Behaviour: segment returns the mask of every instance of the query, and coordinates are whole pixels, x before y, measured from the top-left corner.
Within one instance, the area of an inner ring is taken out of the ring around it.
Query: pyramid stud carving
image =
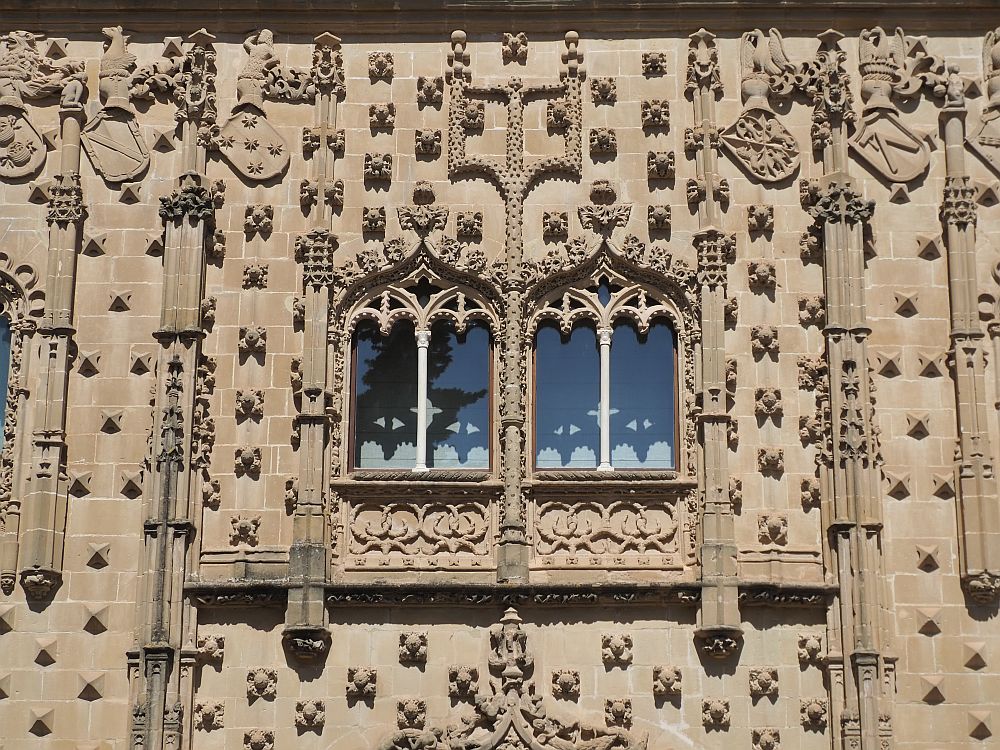
[[[101,672],[81,672],[78,676],[80,683],[80,689],[78,693],[78,698],[88,702],[100,699],[104,696],[105,688],[105,673]]]
[[[986,641],[967,641],[963,643],[963,649],[964,665],[968,668],[974,670],[979,670],[986,666],[987,662],[985,657],[986,645]]]
[[[109,311],[114,312],[125,312],[131,310],[133,293],[131,289],[122,289],[120,290],[111,290],[109,293]]]
[[[947,369],[945,363],[946,353],[942,352],[927,352],[923,351],[918,353],[917,357],[918,371],[920,376],[927,377],[939,377],[944,375]]]
[[[968,712],[968,720],[969,736],[979,740],[983,740],[992,736],[991,723],[991,712],[984,710],[976,710]]]
[[[11,694],[11,674],[2,674],[0,677],[0,701],[9,698]]]
[[[930,436],[929,423],[929,414],[925,412],[919,413],[908,413],[906,417],[907,423],[907,434],[915,439],[919,440]]]
[[[168,58],[178,57],[183,55],[183,38],[178,36],[179,37],[165,37],[163,41],[164,46],[161,55]]]
[[[98,635],[108,630],[108,623],[110,608],[108,605],[84,605],[84,619],[83,630],[93,635]]]
[[[88,543],[88,555],[87,566],[96,569],[101,569],[109,565],[110,543]]]
[[[162,256],[163,252],[163,237],[161,232],[154,232],[147,235],[145,253],[150,256],[157,257]]]
[[[917,631],[924,635],[931,636],[941,633],[940,620],[941,609],[937,607],[931,608],[917,608],[915,611],[918,626]]]
[[[909,293],[904,293],[898,292],[894,294],[894,309],[897,315],[904,317],[911,317],[918,314],[918,310],[917,306],[918,296],[917,292]]]
[[[935,496],[942,499],[951,499],[955,497],[956,493],[953,474],[934,474],[932,483],[933,489],[932,491]]]
[[[0,636],[15,630],[16,612],[15,605],[9,604],[0,606]]]
[[[121,494],[132,499],[142,494],[143,469],[133,470],[126,470],[120,471],[119,484],[119,490]]]
[[[99,373],[102,354],[99,350],[94,350],[90,351],[82,351],[79,353],[78,368],[78,372],[85,377],[90,377]]]
[[[35,638],[36,654],[33,661],[41,666],[50,666],[56,662],[58,653],[58,648],[57,639],[52,637]]]
[[[47,128],[41,131],[42,140],[43,140],[48,150],[55,150],[59,137],[60,129],[56,126],[53,127]]]
[[[90,235],[85,234],[82,245],[82,250],[83,254],[93,257],[104,256],[107,252],[107,244],[108,238],[106,233],[100,233],[102,234]]]
[[[53,180],[45,178],[32,181],[29,184],[29,202],[37,204],[48,203]]]
[[[120,409],[105,409],[101,411],[101,431],[110,434],[121,432],[123,426],[124,410]]]
[[[936,545],[916,545],[917,559],[917,567],[926,572],[933,571],[939,567],[938,557],[940,548]]]
[[[926,703],[931,704],[938,704],[944,702],[945,698],[943,691],[943,686],[945,678],[941,675],[925,675],[920,678],[921,690],[921,700]]]
[[[76,497],[83,497],[89,495],[91,491],[92,472],[70,469],[66,471],[70,481],[69,489],[69,493]]]
[[[973,184],[976,190],[976,201],[979,205],[986,206],[992,206],[1000,202],[1000,184],[996,180],[988,182],[981,180],[975,180]]]
[[[172,128],[165,128],[163,129],[154,129],[151,140],[153,149],[161,152],[175,150],[175,142],[174,133]]]
[[[50,708],[35,707],[30,709],[29,716],[30,727],[29,732],[34,735],[40,737],[49,735],[54,731],[55,723],[55,710]]]
[[[130,355],[131,364],[130,365],[130,372],[140,375],[152,372],[154,364],[152,352],[137,351],[133,350]]]
[[[884,377],[890,378],[899,376],[901,372],[900,362],[901,354],[898,350],[886,350],[875,353],[875,368],[877,373]]]
[[[918,234],[916,242],[917,244],[917,256],[925,260],[934,260],[941,257],[942,253],[941,247],[942,235],[932,235]]]
[[[897,474],[886,471],[884,474],[887,481],[887,494],[895,499],[900,500],[910,496],[911,492],[910,487],[910,475],[907,473],[901,473]]]
[[[897,204],[904,204],[910,202],[910,196],[908,186],[904,183],[894,183],[891,189],[889,198],[890,202]]]
[[[136,182],[134,183],[126,183],[122,184],[119,196],[119,201],[124,204],[131,205],[138,203],[142,200],[142,187],[141,183]]]

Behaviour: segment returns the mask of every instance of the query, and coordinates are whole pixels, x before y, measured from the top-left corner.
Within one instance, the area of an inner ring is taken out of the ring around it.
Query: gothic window
[[[603,274],[584,289],[569,287],[551,295],[536,316],[534,360],[534,456],[536,469],[665,470],[677,468],[677,338],[669,309],[644,287]]]
[[[354,317],[353,352],[352,464],[355,469],[398,469],[420,471],[439,469],[489,469],[491,453],[491,409],[490,388],[492,352],[491,319],[483,307],[461,290],[424,276],[407,286],[384,289],[359,308]]]

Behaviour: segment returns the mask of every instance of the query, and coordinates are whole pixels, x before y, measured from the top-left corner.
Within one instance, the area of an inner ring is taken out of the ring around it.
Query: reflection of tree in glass
[[[452,446],[458,453],[461,465],[467,463],[471,448],[485,448],[488,435],[486,428],[487,414],[486,404],[462,413],[465,408],[483,400],[488,394],[488,332],[480,325],[472,324],[461,334],[456,334],[453,325],[443,320],[433,325],[428,353],[428,466],[434,466],[433,446],[445,444]],[[461,423],[460,416],[464,417],[466,422],[478,421],[478,431],[456,431],[448,428]],[[446,372],[450,386],[435,385],[445,379]],[[484,386],[472,391],[478,385]]]
[[[356,333],[358,364],[358,380],[356,410],[357,435],[355,449],[355,464],[361,466],[361,449],[363,443],[378,443],[386,463],[393,458],[401,445],[405,443],[414,444],[416,431],[417,371],[417,353],[413,324],[402,320],[394,325],[388,336],[383,336],[375,323],[366,322],[359,325]]]
[[[358,383],[357,387],[355,465],[364,466],[361,450],[364,444],[378,444],[385,464],[391,464],[401,445],[415,445],[417,394],[417,351],[413,323],[401,320],[393,326],[388,336],[383,336],[375,324],[368,322],[359,325],[357,331]],[[482,327],[472,326],[459,337],[450,323],[440,321],[433,326],[428,351],[428,465],[433,466],[433,445],[447,444],[455,448],[464,464],[470,449],[485,446],[488,436],[486,429],[486,403],[478,411],[483,414],[463,413],[463,409],[483,400],[488,394],[488,333]],[[458,423],[461,415],[467,423],[476,418],[478,431],[457,432],[449,428]],[[448,385],[434,385],[446,381]],[[371,456],[366,461],[371,466]]]

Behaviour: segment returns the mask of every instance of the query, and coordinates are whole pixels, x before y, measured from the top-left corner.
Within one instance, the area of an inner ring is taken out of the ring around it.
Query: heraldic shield
[[[1000,174],[1000,110],[994,109],[984,112],[981,124],[975,133],[966,140],[969,146],[995,173]]]
[[[0,104],[0,176],[14,178],[34,175],[43,165],[46,154],[45,142],[20,108]]]
[[[778,182],[792,176],[799,167],[799,151],[797,142],[772,111],[761,108],[753,108],[744,111],[737,120],[720,134],[721,142],[737,163],[762,182]]]
[[[116,107],[104,107],[87,124],[81,134],[82,145],[97,172],[106,180],[113,183],[126,181],[134,178],[143,172],[149,165],[149,152],[140,132],[134,115],[131,111]]]
[[[853,151],[876,172],[891,182],[904,183],[915,179],[927,170],[930,160],[929,149],[926,142],[906,128],[895,113],[883,108],[868,110],[863,116],[856,132],[848,141]]]
[[[281,174],[287,169],[290,159],[289,148],[278,132],[267,120],[265,113],[254,104],[245,103],[238,106],[219,132],[218,144],[220,152],[235,170],[251,180],[261,182],[271,179]]]

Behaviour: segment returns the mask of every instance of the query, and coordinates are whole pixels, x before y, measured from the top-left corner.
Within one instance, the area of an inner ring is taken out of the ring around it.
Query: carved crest
[[[984,108],[980,125],[967,139],[967,145],[992,169],[1000,175],[1000,27],[985,34],[983,42],[983,78],[989,98]]]

